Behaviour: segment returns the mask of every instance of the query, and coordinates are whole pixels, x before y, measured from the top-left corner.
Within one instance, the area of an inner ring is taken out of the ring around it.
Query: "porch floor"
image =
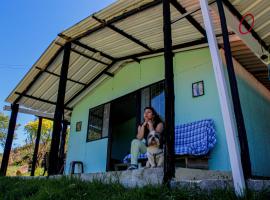
[[[99,180],[103,182],[118,182],[122,184],[127,187],[142,187],[149,184],[154,185],[158,185],[162,184],[163,174],[163,168],[142,168],[135,170],[115,171],[100,173],[90,173],[78,174],[72,175],[86,181]],[[177,167],[176,170],[175,177],[172,183],[175,186],[193,186],[198,185],[203,188],[221,187],[223,188],[227,186],[232,187],[232,176],[230,172],[207,170],[181,168]]]
[[[121,184],[127,187],[142,187],[148,185],[158,185],[162,184],[163,174],[163,168],[141,168],[136,170],[116,171],[107,172],[101,173],[92,173],[76,174],[71,176],[77,177],[82,180],[87,181],[99,180],[105,183],[116,182]],[[206,170],[183,168],[177,167],[176,170],[175,177],[172,182],[172,187],[187,187],[192,188],[196,187],[205,190],[220,189],[229,188],[233,188],[233,183],[232,176],[231,172],[220,171],[214,170]],[[270,180],[260,180],[248,179],[247,184],[248,188],[252,190],[262,190],[270,188]]]

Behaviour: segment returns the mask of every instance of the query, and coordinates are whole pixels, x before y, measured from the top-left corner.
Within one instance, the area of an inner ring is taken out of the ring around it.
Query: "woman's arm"
[[[145,121],[143,124],[138,126],[137,138],[136,136],[136,138],[140,140],[144,138],[144,130],[147,123]]]

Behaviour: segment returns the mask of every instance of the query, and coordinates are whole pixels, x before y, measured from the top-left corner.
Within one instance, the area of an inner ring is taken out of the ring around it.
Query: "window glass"
[[[150,89],[150,96],[151,100],[150,104],[156,111],[159,114],[163,121],[164,121],[165,115],[165,97],[164,86],[164,82],[161,82],[151,86]]]
[[[143,117],[144,109],[145,107],[149,106],[153,107],[160,116],[163,121],[164,121],[165,115],[165,99],[164,86],[164,82],[162,81],[151,86],[143,89],[141,93],[141,121],[143,121]]]
[[[102,138],[103,121],[104,111],[104,105],[91,109],[89,112],[89,121],[88,126],[87,141],[96,140]]]

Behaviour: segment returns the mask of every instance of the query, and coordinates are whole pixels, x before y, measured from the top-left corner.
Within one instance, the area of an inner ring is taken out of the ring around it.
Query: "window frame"
[[[104,108],[106,104],[103,104],[99,105],[89,109],[88,118],[88,123],[86,136],[86,140],[87,144],[89,142],[91,142],[103,139],[109,137],[107,136],[103,137],[103,126],[104,122],[103,124],[104,118],[103,120],[104,116],[104,110],[105,110]],[[90,122],[90,117],[91,111],[95,110],[96,109],[100,107],[104,107],[101,109],[103,110],[101,126],[101,137],[96,139],[89,139]]]

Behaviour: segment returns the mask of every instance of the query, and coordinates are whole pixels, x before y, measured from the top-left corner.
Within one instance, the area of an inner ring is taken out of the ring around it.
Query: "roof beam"
[[[203,36],[207,36],[206,35],[205,29],[200,25],[200,23],[195,20],[191,15],[191,14],[187,15],[184,17],[200,32]],[[179,3],[177,0],[170,0],[171,3],[178,11],[179,12],[183,15],[187,13],[186,9],[180,4]]]
[[[43,71],[39,71],[39,72],[28,85],[26,88],[21,94],[26,94],[31,88],[34,84],[39,78],[42,75]],[[60,47],[51,59],[50,59],[45,68],[46,69],[51,65],[61,52],[63,49],[63,47]],[[22,95],[18,95],[20,96],[18,97],[17,98],[13,103],[13,104],[17,104],[20,100],[22,97]]]
[[[232,14],[236,16],[239,21],[241,21],[243,17],[239,11],[227,0],[222,0],[224,4],[229,9]],[[264,49],[270,53],[269,48],[265,42],[258,34],[254,29],[251,29],[251,35],[258,41],[260,45],[264,47]],[[244,19],[242,24],[243,24],[246,29],[249,30],[251,27],[248,22]]]
[[[107,21],[106,24],[112,24],[127,18],[131,16],[146,10],[154,7],[161,4],[162,0],[156,0],[149,3],[147,3],[143,5],[138,8],[135,8],[120,15],[113,18],[112,19]],[[91,34],[105,27],[105,24],[102,24],[98,26],[85,32],[81,34],[76,37],[75,37],[70,41],[72,42],[76,40],[78,40]]]
[[[86,58],[94,61],[104,65],[109,65],[109,63],[104,62],[88,55],[82,52],[79,52],[81,51],[74,49],[76,48],[71,48],[71,51],[78,54],[79,55],[80,55]],[[54,43],[56,44],[63,47],[64,45],[64,44],[57,42]]]
[[[17,112],[25,114],[29,114],[41,117],[44,117],[48,119],[51,118],[49,119],[53,120],[53,114],[44,113],[39,111],[29,109],[23,108],[19,108],[19,111]],[[3,109],[3,110],[7,111],[11,111],[11,106],[9,106],[5,105]]]
[[[153,49],[152,49],[146,44],[129,34],[120,29],[113,25],[108,23],[104,20],[100,19],[93,15],[92,18],[99,22],[99,23],[104,24],[104,27],[107,27],[123,36],[128,39],[140,46],[150,51],[153,51]]]
[[[25,94],[17,92],[15,92],[15,94],[20,95],[20,96],[36,100],[42,102],[54,105],[56,105],[56,102],[54,102],[40,98]],[[67,110],[73,111],[72,110],[72,108],[66,107],[64,108]]]
[[[85,86],[78,92],[65,103],[65,107],[67,106],[83,92],[88,88],[97,80],[103,75],[112,67],[113,67],[116,62],[112,62],[111,64],[104,69],[95,77]]]
[[[104,71],[104,74],[110,76],[110,77],[114,77],[114,74],[106,71],[105,73]]]
[[[89,46],[80,42],[81,41],[73,41],[72,43],[76,45],[81,47],[82,48],[86,49],[95,53],[98,53],[102,56],[112,61],[114,61],[117,59],[103,52]]]
[[[172,46],[172,50],[183,49],[181,48],[186,48],[197,45],[205,44],[207,43],[207,39],[206,38],[202,38],[191,42],[184,43]],[[157,49],[152,52],[144,52],[131,55],[126,56],[119,58],[119,61],[127,60],[132,58],[133,57],[139,57],[148,56],[153,54],[162,53],[164,52],[164,48],[159,48],[161,49]]]
[[[113,57],[105,53],[94,48],[75,40],[76,41],[71,42],[74,44],[81,47],[82,48],[83,48],[95,53],[99,53],[102,56],[112,61],[117,61],[118,58]],[[58,36],[68,41],[73,39],[61,33],[59,34],[58,35]],[[134,57],[135,58],[132,58],[134,61],[140,63],[140,60],[139,59]]]
[[[77,54],[89,59],[104,65],[108,65],[107,66],[110,64],[97,59],[85,54],[86,53],[83,53],[79,51],[74,48],[72,48],[71,51],[75,53],[77,53]]]
[[[34,67],[39,70],[47,73],[57,77],[59,77],[61,76],[57,74],[52,72],[45,69],[40,68],[38,67]],[[82,85],[86,85],[86,84],[72,79],[68,78],[67,79],[67,80],[72,82],[75,83]]]

